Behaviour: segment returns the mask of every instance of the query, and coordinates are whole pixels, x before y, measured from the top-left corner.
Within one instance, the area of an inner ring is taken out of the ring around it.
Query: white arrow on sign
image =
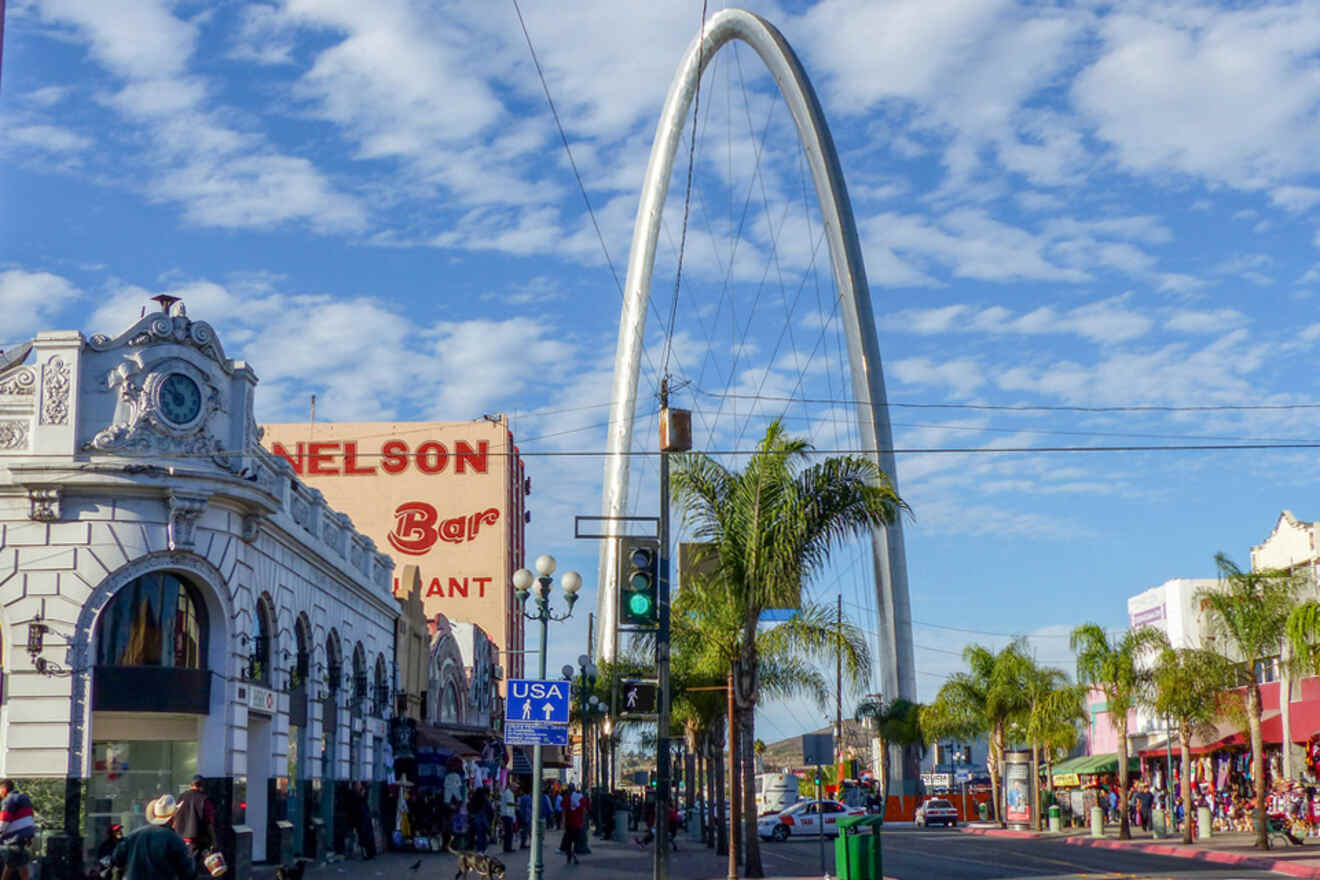
[[[548,702],[543,705],[543,710],[546,720],[549,721],[553,714],[554,710],[554,706]]]

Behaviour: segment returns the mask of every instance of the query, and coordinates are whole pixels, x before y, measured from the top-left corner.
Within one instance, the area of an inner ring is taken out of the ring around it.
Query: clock
[[[202,403],[202,395],[198,384],[191,378],[181,373],[172,373],[161,382],[158,392],[158,404],[161,415],[172,424],[181,426],[190,424],[199,416]]]

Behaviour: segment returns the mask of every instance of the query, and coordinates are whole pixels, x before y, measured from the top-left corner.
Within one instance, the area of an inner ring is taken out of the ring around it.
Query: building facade
[[[247,364],[227,358],[210,325],[189,319],[182,303],[162,296],[160,307],[114,337],[50,331],[0,360],[0,668],[4,673],[0,719],[0,776],[14,777],[34,796],[51,856],[47,876],[73,876],[80,855],[94,848],[112,822],[136,828],[148,798],[184,789],[195,772],[206,777],[235,877],[243,878],[249,861],[316,855],[334,843],[335,790],[353,780],[384,779],[386,723],[393,691],[394,627],[400,609],[392,594],[393,561],[264,447],[252,410],[258,377]]]
[[[397,563],[395,590],[405,592],[404,565],[418,566],[424,610],[428,621],[442,613],[448,620],[475,623],[495,641],[510,677],[521,677],[525,622],[514,597],[511,574],[523,565],[525,526],[530,516],[524,504],[531,484],[502,414],[464,422],[266,424],[264,442],[271,451],[286,461],[298,476],[323,493],[335,508],[347,512],[362,530],[393,555]]]

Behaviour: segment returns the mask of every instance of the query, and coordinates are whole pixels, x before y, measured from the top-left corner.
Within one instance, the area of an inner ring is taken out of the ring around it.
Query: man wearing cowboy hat
[[[149,824],[130,833],[115,849],[110,863],[121,869],[123,880],[191,880],[196,876],[196,865],[183,839],[168,825],[178,809],[178,804],[173,796],[167,793],[148,803],[144,812]]]

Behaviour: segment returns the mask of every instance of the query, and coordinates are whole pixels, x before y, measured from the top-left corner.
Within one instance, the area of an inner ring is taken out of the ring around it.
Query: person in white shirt
[[[503,852],[508,853],[513,852],[514,828],[517,812],[517,782],[510,779],[501,793],[500,817]]]

